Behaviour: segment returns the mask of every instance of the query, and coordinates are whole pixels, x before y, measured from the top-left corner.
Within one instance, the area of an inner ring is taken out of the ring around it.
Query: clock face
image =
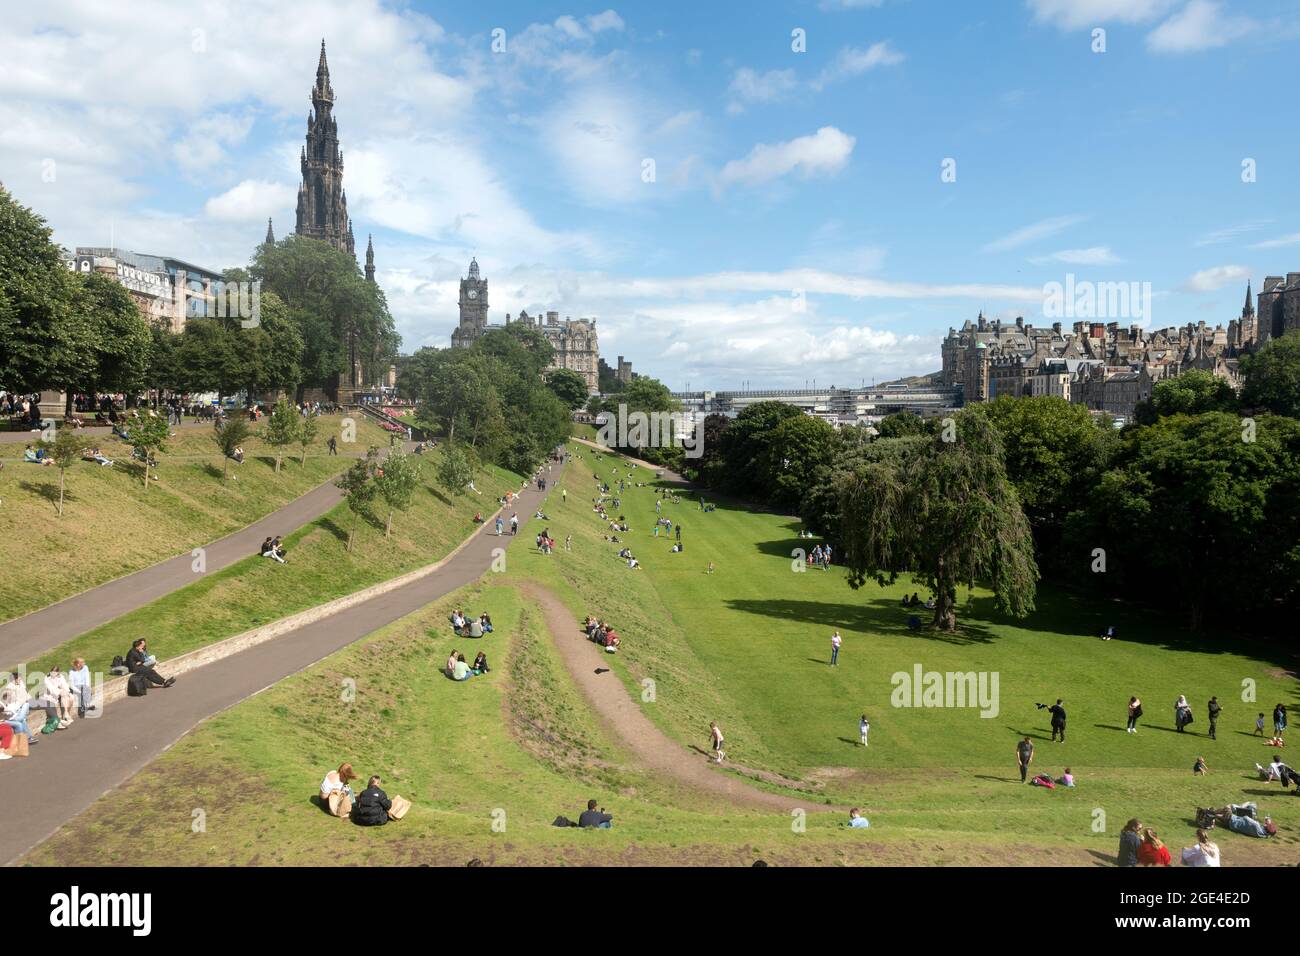
[[[476,290],[472,289],[468,291],[468,296],[471,300],[476,299],[478,294]]]

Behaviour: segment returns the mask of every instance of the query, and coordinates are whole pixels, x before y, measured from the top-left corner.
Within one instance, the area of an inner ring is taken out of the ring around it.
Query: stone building
[[[944,386],[961,387],[966,402],[988,401],[1001,396],[1057,395],[1125,419],[1132,415],[1133,405],[1149,396],[1152,384],[1193,369],[1202,369],[1240,388],[1239,358],[1266,340],[1265,326],[1286,330],[1294,312],[1295,327],[1300,328],[1300,274],[1293,274],[1285,281],[1273,276],[1266,280],[1267,295],[1261,292],[1258,321],[1248,288],[1242,315],[1223,326],[1208,327],[1204,321],[1152,331],[1133,324],[1122,328],[1118,322],[1078,321],[1067,331],[1059,321],[1048,327],[1036,327],[1017,317],[1014,324],[986,318],[981,312],[977,319],[949,332],[942,344],[940,381]]]
[[[581,318],[576,320],[566,317],[562,322],[557,311],[548,311],[544,315],[531,316],[523,309],[514,321],[541,332],[552,346],[555,355],[547,371],[563,368],[576,372],[584,379],[590,394],[598,393],[599,352],[595,318]],[[487,279],[482,276],[476,259],[472,259],[465,277],[460,280],[458,302],[459,322],[451,337],[452,347],[467,348],[489,329],[505,327],[488,323],[489,296]],[[505,325],[511,324],[511,316],[506,314]]]
[[[322,40],[315,85],[310,94],[313,109],[308,113],[306,140],[300,156],[302,179],[298,193],[295,230],[297,234],[327,242],[339,250],[355,256],[355,245],[343,183],[343,156],[339,145],[337,121],[332,114],[334,95],[330,81],[324,40]]]
[[[1278,338],[1290,331],[1300,330],[1300,272],[1292,272],[1285,277],[1275,276],[1266,277],[1258,297],[1258,340],[1261,345],[1271,339]]]

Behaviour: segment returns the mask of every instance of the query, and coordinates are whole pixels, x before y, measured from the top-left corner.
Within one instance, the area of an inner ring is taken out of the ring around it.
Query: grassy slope
[[[348,555],[345,546],[352,513],[342,504],[287,537],[288,563],[283,566],[254,555],[69,641],[27,665],[30,669],[46,669],[53,663],[64,664],[76,656],[85,657],[92,670],[106,670],[114,655],[123,654],[136,636],[148,636],[151,651],[162,660],[325,602],[433,562],[446,555],[473,531],[473,513],[495,511],[497,498],[507,490],[517,490],[521,478],[497,468],[486,468],[475,482],[482,496],[469,493],[449,499],[432,485],[439,449],[425,456],[422,481],[408,512],[395,514],[392,538],[384,538],[385,504],[376,502],[374,522],[359,521],[354,551]]]
[[[321,418],[318,439],[302,467],[295,456],[275,475],[273,452],[258,438],[245,443],[245,465],[231,468],[238,481],[221,482],[222,459],[207,427],[180,429],[160,458],[159,479],[145,491],[138,468],[131,465],[131,449],[115,438],[95,438],[104,454],[117,463],[110,468],[80,461],[66,473],[65,515],[57,517],[58,471],[21,463],[22,444],[0,444],[0,454],[9,459],[0,474],[0,559],[7,571],[0,578],[0,621],[8,620],[214,540],[259,519],[342,471],[350,462],[348,445],[341,445],[338,457],[325,454],[325,441],[339,430],[340,417]],[[384,431],[357,416],[357,450],[372,443],[387,448],[388,438]]]
[[[1094,628],[1061,597],[1022,627],[972,614],[966,644],[950,644],[900,629],[892,592],[880,603],[850,591],[835,572],[789,572],[787,520],[723,508],[707,517],[682,505],[688,552],[669,556],[666,543],[645,537],[655,499],[625,499],[635,548],[650,570],[630,573],[613,560],[590,511],[591,457],[587,451],[562,483],[571,490],[567,505],[554,493],[547,507],[554,534],[574,533],[574,552],[544,557],[521,549],[511,553],[510,575],[451,596],[208,722],[124,788],[106,797],[32,854],[31,863],[128,863],[145,854],[154,863],[312,863],[339,857],[359,863],[459,863],[474,855],[490,863],[745,863],[759,855],[778,863],[1095,863],[1111,859],[1121,821],[1138,814],[1176,847],[1189,843],[1192,806],[1251,798],[1276,816],[1284,837],[1266,842],[1225,834],[1219,838],[1228,864],[1295,861],[1296,800],[1240,774],[1242,761],[1265,756],[1265,747],[1238,735],[1240,703],[1230,705],[1219,743],[1172,735],[1160,704],[1149,705],[1150,725],[1137,738],[1107,728],[1111,711],[1093,715],[1090,695],[1123,696],[1135,674],[1148,701],[1162,701],[1172,680],[1195,701],[1240,675],[1259,678],[1261,701],[1295,689],[1267,675],[1268,663],[1213,653],[1152,630],[1143,644],[1081,638]],[[795,835],[784,815],[734,810],[628,770],[576,692],[531,610],[521,607],[507,581],[521,572],[553,586],[579,612],[591,608],[622,624],[627,643],[615,666],[627,682],[654,673],[658,699],[646,711],[670,732],[697,744],[709,716],[720,718],[737,761],[802,776],[826,800],[864,805],[874,826],[864,833],[843,831],[839,814],[809,814],[807,834]],[[1003,713],[987,721],[967,712],[890,709],[888,675],[919,660],[929,669],[999,667]],[[324,767],[343,759],[385,774],[389,791],[414,797],[417,807],[402,825],[369,832],[326,817],[309,804]],[[1058,692],[1071,704],[1071,743],[1039,743],[1040,761],[1073,764],[1080,788],[1053,792],[1009,784],[1014,732],[1040,733],[1045,724],[1028,702]],[[440,630],[448,607],[490,608],[499,631],[484,641],[495,671],[464,686],[436,674],[454,640]],[[554,830],[547,825],[557,812],[572,816],[589,793],[617,814],[616,830],[597,834]],[[822,664],[830,625],[819,614],[834,614],[847,642],[837,672]],[[874,719],[871,751],[850,748],[857,710],[866,707]],[[1190,777],[1191,755],[1203,751],[1215,772],[1207,778]],[[222,767],[238,767],[241,798],[232,804]],[[340,681],[357,680],[357,704],[337,704]],[[1144,634],[1140,617],[1115,615],[1125,634]],[[190,834],[195,808],[207,811],[207,832]],[[507,811],[507,833],[489,828],[495,807]],[[1098,809],[1106,813],[1105,832],[1093,832]],[[1050,690],[1032,681],[1038,673],[1053,675]],[[710,557],[721,567],[713,577],[701,573]],[[380,684],[395,691],[390,699],[369,691]],[[1052,620],[1078,620],[1073,634]]]

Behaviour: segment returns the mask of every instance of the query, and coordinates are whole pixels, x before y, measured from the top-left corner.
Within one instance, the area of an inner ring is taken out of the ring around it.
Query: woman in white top
[[[350,812],[353,794],[350,781],[358,778],[350,763],[342,763],[337,771],[331,771],[326,774],[320,786],[321,799],[332,814],[345,818]]]
[[[1203,829],[1197,829],[1197,843],[1191,847],[1184,848],[1181,853],[1182,862],[1186,865],[1194,867],[1212,867],[1216,868],[1221,867],[1219,850],[1216,844],[1211,841],[1207,832]]]
[[[56,704],[60,730],[71,724],[75,718],[76,708],[76,701],[66,678],[56,665],[49,672],[44,679],[44,696]]]

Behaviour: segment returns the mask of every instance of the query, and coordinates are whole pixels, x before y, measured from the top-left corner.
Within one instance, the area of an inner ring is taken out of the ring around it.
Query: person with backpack
[[[1208,727],[1208,735],[1210,739],[1217,739],[1216,734],[1217,720],[1221,712],[1221,707],[1217,700],[1213,695],[1207,705]]]
[[[1142,716],[1141,700],[1136,696],[1131,696],[1127,710],[1127,725],[1126,732],[1134,735],[1137,731],[1136,727],[1138,718]]]
[[[140,686],[143,681],[156,686],[168,688],[175,684],[175,677],[165,678],[158,674],[153,665],[155,660],[152,655],[147,655],[147,641],[143,638],[139,638],[134,642],[126,658],[126,664],[131,676],[129,682],[134,681],[136,687]]]
[[[1184,729],[1186,725],[1192,722],[1191,708],[1186,699],[1185,695],[1180,695],[1175,705],[1175,719],[1177,732],[1184,733]]]

